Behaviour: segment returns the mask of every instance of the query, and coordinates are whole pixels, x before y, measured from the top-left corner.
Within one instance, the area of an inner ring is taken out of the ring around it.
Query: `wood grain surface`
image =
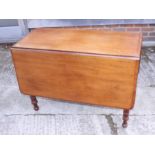
[[[108,106],[119,108],[128,109],[132,108],[134,103],[137,76],[138,72],[139,60],[133,59],[113,57],[80,53],[82,54],[76,54],[72,52],[65,52],[41,50],[24,49],[12,48],[12,54],[15,66],[17,77],[19,84],[20,89],[24,94],[36,96],[41,96],[58,99],[72,101],[76,102]]]
[[[142,36],[140,33],[128,32],[118,32],[94,30],[82,30],[70,28],[40,28],[34,30],[20,41],[18,43],[13,46],[16,48],[23,48],[51,50],[58,50],[59,52],[64,51],[68,51],[85,53],[100,54],[119,56],[140,57],[140,52]]]

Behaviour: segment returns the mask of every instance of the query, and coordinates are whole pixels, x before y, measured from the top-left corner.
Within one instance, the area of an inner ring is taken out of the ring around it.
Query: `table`
[[[38,107],[36,96],[46,97],[50,98],[75,102],[82,104],[89,104],[101,106],[105,106],[123,109],[123,128],[127,127],[127,123],[129,116],[129,110],[133,108],[135,100],[137,79],[140,61],[140,56],[142,37],[141,33],[125,32],[116,32],[100,30],[89,30],[69,28],[38,28],[31,32],[11,48],[12,57],[20,90],[23,94],[30,95],[31,101],[35,110],[39,110],[39,105]]]

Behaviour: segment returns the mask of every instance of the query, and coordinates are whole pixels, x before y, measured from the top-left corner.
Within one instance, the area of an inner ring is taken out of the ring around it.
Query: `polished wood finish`
[[[35,111],[38,111],[39,109],[39,107],[37,103],[38,103],[38,102],[35,96],[30,96],[31,102],[33,106]]]
[[[82,53],[103,54],[108,55],[125,56],[138,57],[138,59],[140,54],[141,40],[141,33],[121,32],[106,31],[92,30],[78,30],[71,28],[73,29],[53,28],[40,28],[34,30],[28,35],[16,44],[15,43],[14,47],[19,48],[26,48],[50,50],[67,51],[78,52]]]
[[[110,57],[91,55],[86,55],[72,54],[68,52],[62,53],[54,51],[46,51],[19,49],[13,49],[13,57],[17,74],[20,89],[24,94],[37,96],[41,96],[72,101],[88,103],[113,107],[129,109],[133,107],[133,93],[135,90],[136,79],[138,70],[139,61],[137,60],[120,58],[114,57]]]
[[[31,96],[32,103],[35,110],[39,109],[35,96],[39,96],[75,102],[120,108],[124,109],[123,120],[122,127],[127,127],[127,124],[129,109],[133,108],[135,99],[137,78],[138,74],[140,59],[141,38],[141,34],[137,33],[121,32],[112,32],[92,30],[57,29],[42,28],[40,29],[36,29],[16,44],[11,48],[13,61],[14,61],[15,68],[20,90],[23,93]]]
[[[123,121],[122,126],[123,128],[127,128],[128,124],[127,121],[128,123],[129,117],[129,110],[127,109],[126,108],[123,112]]]

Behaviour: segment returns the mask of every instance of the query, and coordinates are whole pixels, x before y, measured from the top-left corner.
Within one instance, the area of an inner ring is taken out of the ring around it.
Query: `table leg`
[[[127,128],[128,124],[127,121],[128,123],[129,117],[129,110],[125,109],[123,111],[123,121],[122,126],[123,128]]]
[[[31,102],[33,106],[35,111],[38,111],[39,109],[39,107],[37,103],[38,103],[37,98],[36,100],[36,96],[30,96]]]

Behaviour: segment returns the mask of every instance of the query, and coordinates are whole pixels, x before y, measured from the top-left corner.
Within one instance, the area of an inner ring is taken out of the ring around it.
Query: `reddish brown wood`
[[[127,58],[111,57],[95,55],[89,54],[90,55],[82,54],[74,54],[70,52],[47,51],[45,50],[13,49],[12,52],[13,56],[18,80],[20,89],[22,93],[29,95],[39,96],[65,100],[82,103],[86,103],[113,107],[125,109],[130,109],[134,104],[133,100],[134,94],[136,88],[136,84],[139,61],[135,59],[131,58]]]
[[[129,117],[129,110],[125,109],[124,108],[123,115],[123,121],[122,126],[123,128],[127,128],[128,124],[127,121],[128,123]]]
[[[81,53],[102,54],[108,55],[123,56],[138,57],[139,59],[141,44],[141,40],[142,36],[140,33],[126,32],[107,31],[89,30],[78,30],[71,28],[73,29],[49,28],[39,28],[34,30],[20,41],[13,46],[15,48],[26,48],[33,49],[54,50],[58,50],[59,52],[64,51],[69,51],[74,53],[78,52]]]
[[[124,109],[122,126],[126,128],[129,114],[129,109],[133,108],[135,99],[138,71],[140,60],[140,56],[142,36],[140,33],[122,32],[115,32],[91,30],[59,29],[61,28],[40,28],[33,31],[12,47],[12,55],[20,90],[23,94],[32,95],[31,100],[35,110],[40,110],[35,96],[40,96],[71,101],[81,103],[86,103],[106,106]]]
[[[37,103],[38,103],[38,102],[35,96],[30,96],[31,102],[34,107],[34,110],[37,111],[39,110],[39,107]]]

